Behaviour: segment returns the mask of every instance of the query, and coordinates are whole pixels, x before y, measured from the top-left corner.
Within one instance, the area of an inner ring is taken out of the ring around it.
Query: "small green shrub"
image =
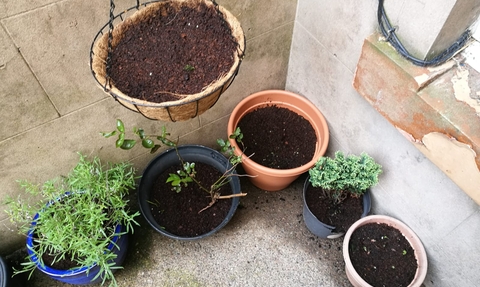
[[[110,286],[117,286],[112,271],[112,261],[117,255],[107,249],[108,244],[112,242],[114,236],[121,235],[115,232],[115,225],[120,224],[125,225],[127,233],[133,230],[133,224],[139,225],[133,220],[139,213],[128,213],[128,201],[125,197],[131,189],[135,189],[135,171],[131,164],[126,162],[115,164],[102,165],[100,159],[96,157],[91,161],[87,160],[85,156],[80,155],[80,160],[73,170],[65,177],[48,181],[41,185],[37,185],[24,181],[19,181],[22,188],[30,195],[42,200],[31,203],[20,195],[17,199],[7,198],[8,213],[12,222],[18,226],[20,233],[27,235],[31,226],[33,216],[38,213],[35,229],[35,241],[36,246],[33,251],[43,266],[42,254],[47,254],[54,257],[54,263],[63,259],[68,259],[74,262],[79,266],[90,266],[96,263],[100,268],[100,273],[103,277],[103,283],[107,280],[112,280]],[[18,273],[36,270],[36,264],[28,258],[27,262],[23,263],[23,269],[15,271]]]
[[[365,193],[367,189],[377,184],[379,175],[382,171],[382,167],[378,164],[367,154],[363,152],[360,156],[352,155],[346,156],[340,151],[336,151],[334,159],[327,157],[321,157],[317,162],[314,167],[309,170],[310,180],[312,186],[322,188],[324,192],[338,204],[344,200],[349,194],[355,197],[359,197]]]

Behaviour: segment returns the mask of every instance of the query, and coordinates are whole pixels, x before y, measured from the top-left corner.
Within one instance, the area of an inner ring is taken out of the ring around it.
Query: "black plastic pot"
[[[19,287],[23,286],[21,278],[18,276],[12,277],[12,270],[11,266],[7,263],[8,262],[1,257],[0,258],[0,287]]]
[[[150,162],[143,173],[139,186],[138,195],[138,199],[141,213],[152,228],[161,234],[173,239],[182,240],[194,240],[203,238],[213,234],[225,226],[233,216],[239,203],[239,197],[232,198],[232,204],[228,214],[219,226],[207,233],[193,237],[184,237],[173,234],[167,231],[158,224],[154,218],[150,210],[150,205],[149,201],[152,188],[158,176],[171,166],[181,164],[175,149],[169,149],[159,155]],[[217,151],[207,147],[199,145],[183,145],[178,147],[178,152],[185,162],[198,162],[210,165],[222,173],[232,168],[232,166],[226,157]],[[233,194],[239,194],[241,191],[239,178],[235,176],[231,176],[229,184]],[[236,174],[235,169],[230,172]]]
[[[344,235],[344,232],[338,233],[334,232],[335,226],[331,226],[324,223],[317,219],[315,215],[311,212],[306,203],[305,198],[305,193],[310,183],[308,176],[304,184],[303,193],[303,215],[304,221],[308,229],[315,235],[321,238],[333,239],[338,238]],[[361,214],[361,218],[367,216],[370,211],[371,207],[371,199],[369,189],[363,196],[363,213]]]

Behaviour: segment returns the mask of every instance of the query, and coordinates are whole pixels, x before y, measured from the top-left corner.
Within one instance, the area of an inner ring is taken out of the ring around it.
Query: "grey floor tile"
[[[5,139],[23,132],[58,117],[57,111],[38,82],[6,33],[0,28],[0,46],[2,53],[0,56],[0,93],[2,117],[0,119],[0,142]]]

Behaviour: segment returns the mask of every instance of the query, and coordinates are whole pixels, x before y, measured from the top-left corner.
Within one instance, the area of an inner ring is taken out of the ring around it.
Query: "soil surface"
[[[181,165],[173,166],[168,169],[158,177],[154,185],[150,199],[151,203],[150,208],[153,216],[157,223],[167,231],[178,236],[193,237],[207,233],[219,226],[225,218],[231,207],[232,203],[232,199],[223,199],[219,200],[211,207],[199,213],[204,208],[208,206],[211,201],[208,193],[199,189],[198,185],[194,183],[190,183],[179,192],[173,191],[171,185],[165,183],[170,173],[176,173],[181,167]],[[210,186],[223,174],[209,165],[199,162],[195,162],[196,178],[205,188]],[[230,185],[226,184],[220,189],[221,195],[227,195],[232,193]]]
[[[289,169],[299,167],[309,162],[314,157],[317,140],[315,132],[308,120],[288,109],[273,105],[257,109],[245,115],[239,122],[237,126],[240,127],[243,137],[243,146],[240,142],[239,147],[245,146],[245,154],[249,155],[254,154],[251,158],[254,162],[270,168],[279,169]]]
[[[341,232],[346,232],[351,225],[361,218],[363,211],[363,197],[357,198],[349,196],[339,204],[334,204],[332,199],[326,196],[321,188],[313,187],[312,185],[308,185],[305,195],[305,200],[309,209],[317,218],[319,220],[325,224],[335,227],[334,232],[340,233]]]
[[[46,254],[42,254],[42,259],[45,265],[53,268],[57,270],[68,270],[73,268],[77,268],[80,266],[76,262],[71,260],[68,258],[63,259],[54,263],[54,256],[53,256]]]
[[[409,285],[414,278],[418,265],[412,247],[399,230],[386,224],[381,224],[371,223],[362,226],[353,232],[349,245],[349,252],[352,263],[357,273],[367,282],[374,287],[389,286],[401,287]]]
[[[185,95],[199,93],[221,75],[229,71],[234,62],[234,55],[237,45],[230,28],[221,15],[212,7],[208,7],[203,3],[196,9],[182,6],[178,11],[169,5],[165,5],[155,16],[132,27],[126,31],[124,37],[114,49],[111,58],[111,68],[107,71],[116,87],[124,93],[132,97],[152,102],[165,102],[179,99],[179,94]]]

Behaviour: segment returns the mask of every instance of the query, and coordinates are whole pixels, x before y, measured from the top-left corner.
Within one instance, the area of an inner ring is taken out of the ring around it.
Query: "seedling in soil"
[[[220,195],[219,189],[230,181],[231,172],[236,166],[242,162],[241,156],[234,155],[233,151],[234,147],[231,146],[229,142],[219,138],[217,142],[220,146],[222,152],[227,155],[232,166],[209,187],[205,187],[197,180],[195,176],[197,172],[195,169],[195,163],[184,162],[178,151],[178,138],[175,142],[169,138],[170,135],[164,126],[160,135],[146,135],[142,128],[134,128],[133,132],[139,139],[127,139],[125,135],[125,127],[123,122],[118,118],[116,125],[117,129],[108,133],[100,133],[106,138],[119,134],[116,141],[116,147],[125,150],[131,150],[139,140],[144,148],[150,149],[150,153],[154,153],[163,145],[169,147],[174,148],[181,163],[182,169],[177,171],[177,173],[171,173],[165,183],[170,183],[173,191],[181,192],[182,186],[186,187],[190,183],[195,183],[202,190],[209,194],[211,201],[208,206],[199,211],[199,213],[210,207],[220,199],[229,199],[235,197],[246,196],[246,193],[226,195]],[[241,142],[243,135],[238,127],[233,134],[228,137]],[[156,143],[154,139],[158,141]]]
[[[195,70],[195,67],[191,65],[188,64],[184,66],[183,70],[187,72],[191,72],[191,71]]]

